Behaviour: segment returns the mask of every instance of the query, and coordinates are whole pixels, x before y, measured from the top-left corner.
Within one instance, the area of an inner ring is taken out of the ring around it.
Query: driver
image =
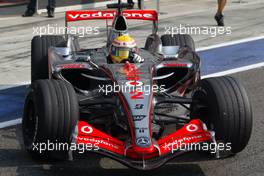
[[[112,42],[109,53],[110,62],[113,63],[123,63],[127,62],[134,63],[141,63],[145,60],[138,55],[138,49],[136,46],[135,40],[130,36],[128,35],[122,35],[117,37],[112,41]]]

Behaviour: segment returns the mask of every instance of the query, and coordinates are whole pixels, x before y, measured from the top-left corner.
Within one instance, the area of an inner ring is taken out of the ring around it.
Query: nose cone
[[[152,144],[148,147],[141,147],[135,146],[131,148],[136,152],[136,153],[144,155],[153,153],[155,150],[155,148],[153,144]]]
[[[127,116],[131,134],[131,144],[133,148],[134,146],[134,151],[138,151],[140,153],[150,153],[154,151],[154,147],[152,141],[151,119],[152,111],[152,100],[153,96],[152,85],[152,65],[148,64],[112,64],[110,70],[112,70],[113,77],[116,81],[120,91],[119,96]]]
[[[133,133],[132,138],[132,143],[139,148],[135,149],[143,152],[154,151],[151,136],[151,132],[152,133],[150,124],[152,108],[152,99],[153,95],[152,88],[152,77],[151,70],[148,66],[144,65],[137,66],[131,63],[130,66],[124,65],[126,71],[127,70],[124,74],[125,78],[124,82],[119,81],[119,84],[125,85],[126,89],[122,92],[125,102],[125,106],[127,106],[129,110],[129,119],[128,119],[130,123],[131,133]]]

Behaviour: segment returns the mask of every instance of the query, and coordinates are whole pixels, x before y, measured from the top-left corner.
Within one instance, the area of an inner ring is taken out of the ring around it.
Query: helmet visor
[[[112,46],[111,53],[111,55],[115,62],[121,63],[122,62],[125,60],[129,59],[129,55],[132,49],[131,48],[119,47]]]

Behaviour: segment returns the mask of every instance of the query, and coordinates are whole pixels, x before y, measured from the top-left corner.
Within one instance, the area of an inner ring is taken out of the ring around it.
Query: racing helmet
[[[136,45],[135,41],[131,36],[127,35],[123,35],[116,37],[112,42],[110,49],[110,56],[114,64],[115,63],[123,63],[123,62],[128,60],[131,53],[136,51]]]

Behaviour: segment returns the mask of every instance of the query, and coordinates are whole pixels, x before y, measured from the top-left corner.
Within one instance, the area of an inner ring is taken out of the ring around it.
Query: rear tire
[[[216,140],[226,143],[231,143],[231,149],[232,153],[237,153],[243,150],[246,146],[250,138],[252,127],[252,112],[250,103],[246,92],[243,86],[236,80],[234,78],[225,76],[226,77],[219,77],[204,79],[199,82],[196,88],[193,93],[193,100],[199,102],[191,104],[191,118],[199,118],[206,123],[207,127],[211,130],[215,131]]]
[[[158,50],[160,50],[159,46],[161,45],[161,41],[160,37],[156,34],[152,34],[148,36],[146,40],[144,49],[150,51],[152,53],[157,53],[161,52]]]
[[[193,39],[190,35],[186,34],[177,34],[173,35],[167,34],[161,36],[162,46],[179,46],[180,48],[182,47],[186,47],[186,46],[190,48],[193,51],[195,51],[195,44]]]
[[[70,145],[72,139],[72,135],[78,120],[79,114],[79,110],[77,97],[73,88],[70,84],[60,80],[36,80],[30,87],[25,102],[22,123],[23,138],[26,149],[33,157],[42,159],[49,158],[66,159],[69,150],[65,150],[43,151],[41,152],[34,147],[34,145],[43,143],[47,144],[49,143],[58,144],[62,143],[68,145]]]
[[[47,79],[49,78],[49,74],[48,55],[48,51],[49,47],[53,46],[64,45],[65,43],[65,41],[63,37],[61,36],[57,36],[48,35],[44,36],[36,36],[32,39],[31,44],[31,82],[32,82],[39,79]]]

